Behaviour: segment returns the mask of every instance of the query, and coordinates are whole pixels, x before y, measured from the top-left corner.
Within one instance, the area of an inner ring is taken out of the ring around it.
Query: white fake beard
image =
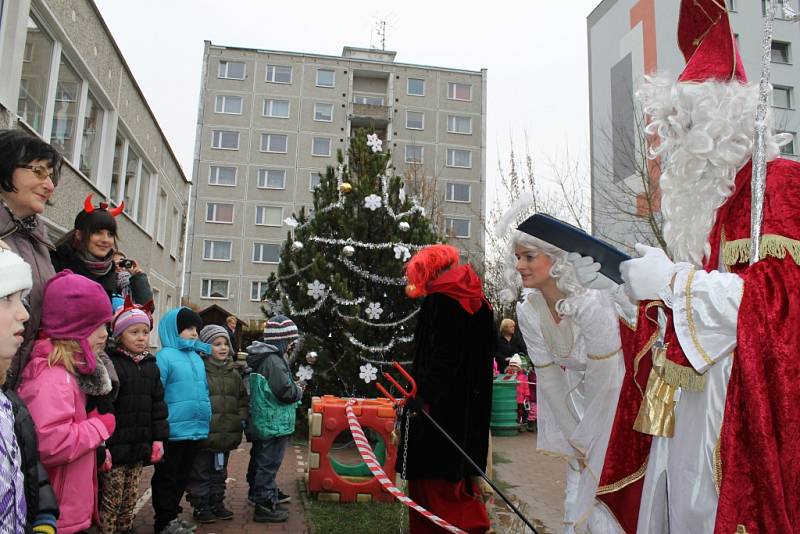
[[[662,192],[661,209],[664,221],[663,234],[673,259],[701,266],[703,258],[710,254],[709,235],[713,227],[717,211],[733,193],[737,171],[751,158],[754,134],[754,120],[758,97],[758,86],[729,82],[678,83],[662,77],[648,77],[636,95],[650,121],[645,131],[649,135],[657,135],[660,145],[649,148],[649,158],[662,157],[660,183]],[[767,161],[779,156],[779,142],[785,145],[784,136],[776,136],[767,128]]]

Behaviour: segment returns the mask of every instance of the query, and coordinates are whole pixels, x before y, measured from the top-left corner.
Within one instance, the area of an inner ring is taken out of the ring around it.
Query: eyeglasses
[[[31,170],[39,179],[43,181],[49,178],[55,182],[55,172],[42,165],[18,165],[17,168],[23,168]]]

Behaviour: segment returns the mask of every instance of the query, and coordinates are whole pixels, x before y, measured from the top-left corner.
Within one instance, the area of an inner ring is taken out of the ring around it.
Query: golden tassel
[[[674,433],[675,413],[675,395],[677,387],[667,382],[663,377],[667,347],[659,342],[652,350],[653,366],[649,375],[644,397],[633,428],[638,432],[661,437],[673,437]]]

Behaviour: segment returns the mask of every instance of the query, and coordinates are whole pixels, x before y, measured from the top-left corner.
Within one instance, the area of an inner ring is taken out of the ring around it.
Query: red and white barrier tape
[[[346,412],[350,429],[359,452],[363,460],[373,475],[387,491],[403,504],[416,511],[437,525],[453,533],[467,534],[463,530],[451,525],[439,517],[417,504],[396,487],[392,481],[387,477],[375,455],[356,417],[352,407],[357,401],[351,398],[346,407]]]

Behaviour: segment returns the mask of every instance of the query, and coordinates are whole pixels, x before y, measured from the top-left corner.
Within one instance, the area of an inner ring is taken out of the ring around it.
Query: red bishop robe
[[[768,164],[760,261],[749,267],[751,184],[752,164],[748,163],[737,173],[734,192],[719,210],[710,236],[711,252],[704,265],[706,271],[717,270],[721,258],[729,271],[741,276],[745,284],[738,315],[737,344],[733,358],[720,437],[721,476],[715,534],[794,532],[800,524],[800,346],[800,178],[800,163],[778,158]],[[621,330],[626,366],[626,372],[597,497],[610,508],[626,532],[635,532],[651,437],[634,431],[633,427],[652,363],[649,350],[657,335],[655,303],[641,303],[636,328],[622,324]],[[678,343],[669,343],[678,349],[667,356],[674,361],[685,360]],[[676,338],[670,321],[666,335],[667,340]]]

